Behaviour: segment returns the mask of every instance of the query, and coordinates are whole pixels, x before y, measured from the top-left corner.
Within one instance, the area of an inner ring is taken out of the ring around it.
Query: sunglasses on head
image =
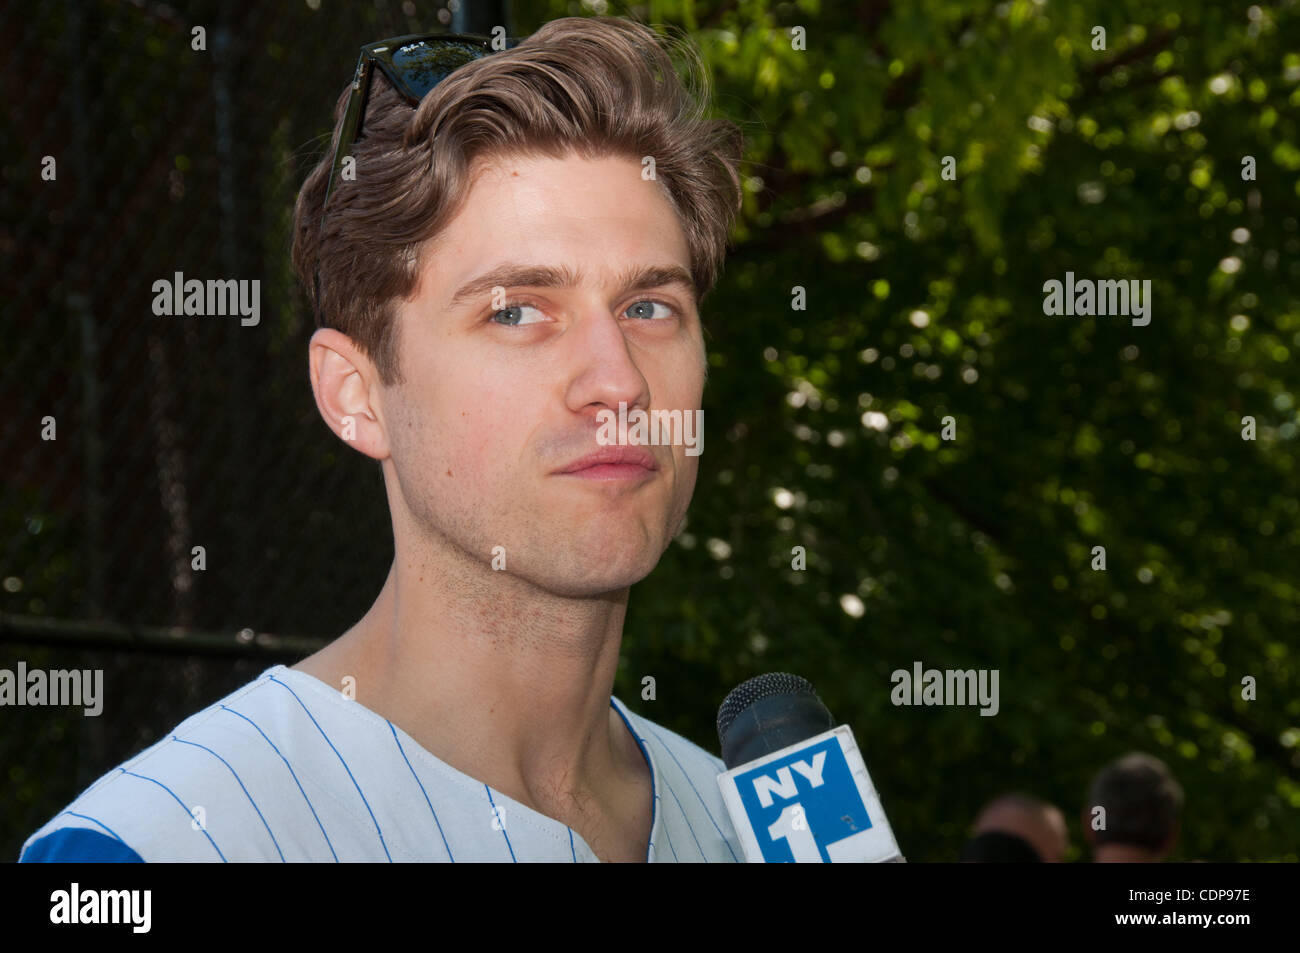
[[[424,96],[460,66],[495,52],[488,37],[468,34],[401,35],[361,46],[350,96],[332,165],[323,208],[327,206],[333,185],[350,148],[362,135],[364,112],[373,67],[378,66],[395,89],[413,106],[418,106]],[[516,44],[508,39],[506,49]]]
[[[363,134],[364,111],[373,67],[378,66],[395,90],[413,106],[418,106],[426,94],[462,65],[495,52],[490,37],[474,34],[432,34],[396,36],[361,46],[350,95],[332,164],[322,209],[321,227],[323,231],[332,188],[350,149]],[[506,39],[505,49],[514,48],[516,40]],[[317,274],[317,296],[319,301],[319,278]],[[318,312],[317,325],[322,324]]]

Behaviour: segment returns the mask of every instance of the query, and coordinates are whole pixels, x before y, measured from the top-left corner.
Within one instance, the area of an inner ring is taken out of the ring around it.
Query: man
[[[739,198],[740,133],[731,123],[701,119],[654,33],[625,19],[554,20],[519,46],[467,62],[413,104],[375,72],[352,156],[356,175],[333,177],[328,157],[307,177],[295,210],[294,263],[323,325],[310,342],[310,377],[319,412],[339,438],[383,467],[396,555],[379,595],[366,615],[331,645],[292,667],[276,666],[104,777],[27,841],[22,859],[218,860],[736,861],[743,856],[715,785],[722,761],[611,697],[630,586],[648,574],[684,523],[698,464],[683,445],[604,446],[597,437],[605,412],[700,409],[706,369],[699,304],[716,279]],[[337,104],[335,141],[340,143],[348,90]]]
[[[1145,753],[1133,752],[1115,761],[1103,768],[1094,779],[1082,815],[1084,834],[1092,846],[1094,862],[1161,862],[1172,853],[1178,839],[1179,823],[1184,797],[1182,789],[1163,761]]]
[[[982,808],[973,827],[972,838],[964,848],[960,860],[968,862],[1040,862],[1059,863],[1063,861],[1068,847],[1068,834],[1063,814],[1057,807],[1028,794],[1011,793],[997,797]]]

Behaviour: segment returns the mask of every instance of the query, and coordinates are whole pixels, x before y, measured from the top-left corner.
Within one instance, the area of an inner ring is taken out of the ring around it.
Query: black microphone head
[[[726,697],[719,709],[717,719],[717,729],[720,741],[739,714],[755,702],[773,695],[796,695],[800,694],[815,695],[811,685],[806,679],[789,673],[767,673],[752,678],[733,689]]]
[[[730,769],[821,733],[834,727],[832,716],[804,678],[788,673],[768,673],[748,680],[731,691],[719,708],[717,726],[723,761]]]

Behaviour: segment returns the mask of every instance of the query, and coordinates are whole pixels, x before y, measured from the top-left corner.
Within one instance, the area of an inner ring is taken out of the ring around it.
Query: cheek
[[[459,492],[472,494],[489,485],[500,481],[505,472],[519,459],[523,437],[519,430],[523,421],[520,413],[513,412],[511,403],[502,397],[503,391],[485,384],[481,376],[461,378],[444,378],[443,384],[425,395],[419,414],[435,424],[425,428],[423,456],[436,462],[438,476],[444,480],[455,479]]]
[[[446,404],[446,415],[443,420],[437,442],[430,450],[443,468],[442,476],[452,476],[467,486],[478,485],[490,480],[501,458],[501,449],[498,444],[501,434],[487,401],[473,399],[462,393]]]

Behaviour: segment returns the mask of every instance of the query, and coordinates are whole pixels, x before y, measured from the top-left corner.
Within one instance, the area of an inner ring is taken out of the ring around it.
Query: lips
[[[597,475],[603,474],[612,476],[623,475],[632,475],[657,470],[658,466],[652,454],[643,448],[635,447],[607,447],[578,459],[555,471],[556,474]]]

